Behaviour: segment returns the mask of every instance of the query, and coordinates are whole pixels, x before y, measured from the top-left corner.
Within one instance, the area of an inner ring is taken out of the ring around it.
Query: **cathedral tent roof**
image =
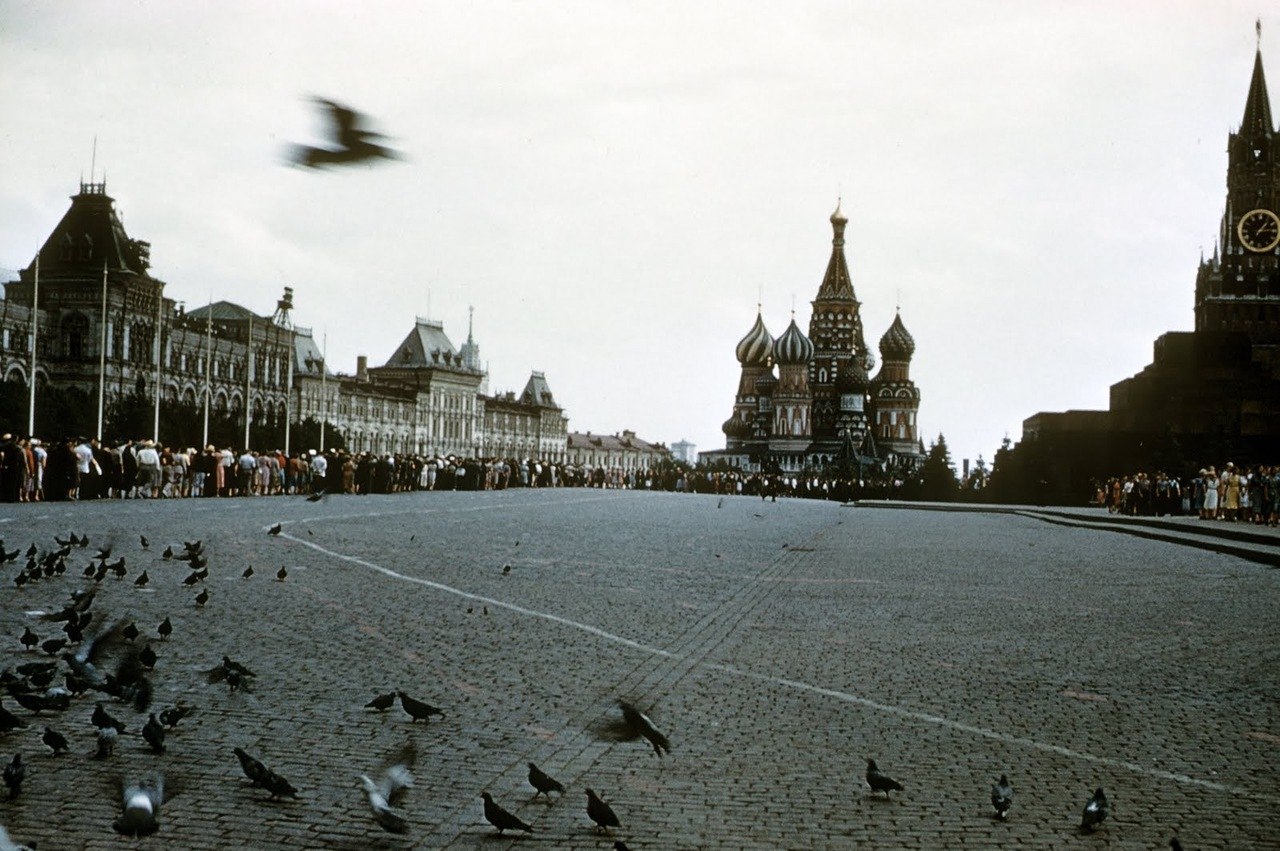
[[[833,246],[830,260],[817,295],[817,299],[842,299],[857,301],[844,253],[844,230],[848,219],[842,214],[839,204],[830,219],[833,229]]]
[[[1260,49],[1256,54],[1254,67],[1247,98],[1240,133],[1242,135],[1255,138],[1272,136],[1274,131]]]
[[[441,366],[440,358],[447,355],[450,360],[457,356],[457,351],[443,330],[442,323],[418,317],[415,326],[385,364],[386,367],[407,368],[423,368]]]
[[[211,313],[213,322],[246,322],[251,318],[256,321],[269,322],[267,318],[256,314],[241,305],[223,300],[209,305],[205,305],[192,310],[187,314],[191,319],[205,322]]]
[[[533,371],[520,397],[520,401],[526,404],[533,404],[548,407],[557,407],[553,396],[543,372]]]
[[[105,262],[108,270],[145,274],[149,265],[149,244],[129,238],[115,209],[113,199],[105,193],[105,184],[82,184],[78,195],[72,196],[71,205],[40,249],[41,275],[48,275],[63,272],[83,272],[88,269],[100,272]]]

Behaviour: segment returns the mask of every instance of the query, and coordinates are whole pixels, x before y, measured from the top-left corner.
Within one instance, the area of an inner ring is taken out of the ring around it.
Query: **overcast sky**
[[[152,242],[152,271],[188,309],[222,298],[270,315],[283,285],[296,288],[295,322],[327,334],[330,365],[353,372],[358,353],[381,365],[421,314],[441,320],[456,346],[466,341],[468,305],[493,390],[521,390],[531,370],[543,370],[574,431],[634,430],[646,439],[721,448],[739,374],[733,347],[754,321],[758,298],[774,336],[786,329],[793,303],[803,329],[831,251],[829,217],[840,195],[849,220],[846,251],[869,343],[875,349],[898,305],[917,346],[910,373],[923,392],[919,420],[926,442],[944,433],[956,460],[992,455],[1005,435],[1020,440],[1022,419],[1041,411],[1107,407],[1109,385],[1146,367],[1160,333],[1192,329],[1194,277],[1201,250],[1212,252],[1225,195],[1226,137],[1240,123],[1255,51],[1256,2],[803,2],[57,3],[0,1],[0,277],[27,265],[90,170],[92,153],[132,237]],[[399,163],[318,173],[284,165],[285,146],[324,138],[313,94],[360,108],[406,157]],[[1280,16],[1263,17],[1263,59],[1280,86]]]

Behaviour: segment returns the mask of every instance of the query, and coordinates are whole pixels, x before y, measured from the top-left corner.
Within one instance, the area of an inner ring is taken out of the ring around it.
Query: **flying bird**
[[[998,783],[991,786],[991,801],[997,818],[1003,820],[1007,817],[1007,813],[1011,806],[1013,797],[1013,792],[1006,775],[1002,774]]]
[[[374,781],[365,775],[360,775],[360,780],[375,820],[383,829],[391,833],[402,834],[407,833],[408,825],[404,818],[396,809],[406,790],[413,786],[412,768],[416,758],[416,750],[411,740],[387,761],[378,773],[378,779]]]
[[[562,795],[564,791],[563,785],[537,767],[533,762],[528,762],[528,781],[536,790],[534,798],[544,794],[549,798],[552,791],[556,792]]]
[[[114,830],[123,835],[137,837],[147,836],[156,832],[159,827],[158,819],[161,805],[164,799],[164,781],[163,776],[156,774],[135,782],[120,782],[122,814],[113,824]]]
[[[866,779],[873,792],[883,792],[888,800],[890,790],[904,791],[902,784],[880,771],[873,759],[867,759]]]
[[[654,724],[650,717],[627,701],[618,700],[618,705],[623,717],[611,717],[595,725],[595,732],[599,737],[618,742],[631,741],[642,738],[649,742],[657,756],[661,757],[671,749],[669,740]]]
[[[1090,800],[1084,808],[1080,829],[1084,831],[1092,832],[1105,821],[1109,812],[1108,802],[1102,787],[1098,787]]]
[[[411,717],[413,722],[420,720],[429,720],[430,716],[435,715],[444,716],[443,711],[427,703],[415,699],[409,696],[402,691],[397,691],[402,707]]]
[[[608,803],[600,799],[592,789],[588,788],[585,790],[587,797],[587,816],[597,825],[597,830],[605,831],[613,827],[620,827],[620,822],[616,814]]]
[[[373,162],[379,159],[396,160],[401,158],[399,153],[373,140],[385,138],[380,134],[363,129],[364,116],[347,106],[322,98],[312,98],[315,103],[326,110],[330,125],[330,147],[294,145],[289,157],[295,164],[308,168],[318,168]]]
[[[486,820],[496,828],[500,834],[506,829],[517,830],[533,833],[532,827],[516,816],[494,802],[490,794],[486,790],[481,796],[484,802],[484,813]]]

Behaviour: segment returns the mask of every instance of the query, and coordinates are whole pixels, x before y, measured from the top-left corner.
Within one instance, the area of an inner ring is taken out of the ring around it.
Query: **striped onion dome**
[[[774,341],[763,323],[762,317],[759,312],[756,320],[750,331],[737,343],[736,354],[737,359],[742,366],[763,366],[767,365]]]
[[[895,320],[879,341],[879,349],[883,358],[887,361],[903,361],[910,360],[914,352],[915,346],[914,340],[903,324],[900,315],[895,315]]]
[[[782,336],[776,340],[773,347],[774,359],[780,365],[791,365],[808,364],[814,353],[814,347],[812,343],[798,327],[793,316],[789,326]]]
[[[749,425],[741,419],[736,411],[723,425],[722,428],[723,433],[729,438],[744,439],[750,437],[751,430]]]

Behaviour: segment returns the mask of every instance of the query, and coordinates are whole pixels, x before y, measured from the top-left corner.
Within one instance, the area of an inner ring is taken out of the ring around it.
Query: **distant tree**
[[[928,454],[920,469],[921,488],[920,497],[925,500],[934,501],[952,501],[958,496],[959,484],[955,468],[949,453],[944,436],[940,433],[937,439],[931,446]]]
[[[304,452],[310,449],[320,449],[320,422],[309,416],[305,421],[293,423],[291,427],[291,452]],[[326,421],[324,434],[325,438],[324,443],[325,449],[346,449],[345,436],[340,429],[330,422]]]

